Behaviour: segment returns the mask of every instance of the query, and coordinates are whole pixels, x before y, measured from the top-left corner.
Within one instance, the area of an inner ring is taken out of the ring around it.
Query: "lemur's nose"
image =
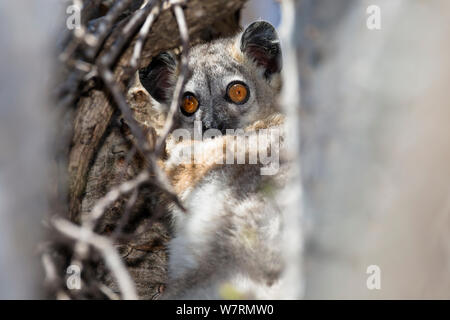
[[[225,125],[222,123],[220,123],[217,128],[222,134],[225,134],[225,129],[226,131]]]
[[[226,129],[225,124],[221,122],[222,123],[214,124],[214,125],[210,123],[203,123],[202,127],[202,131],[203,133],[208,130],[211,129],[215,129],[219,130],[222,134],[225,134],[226,133]]]

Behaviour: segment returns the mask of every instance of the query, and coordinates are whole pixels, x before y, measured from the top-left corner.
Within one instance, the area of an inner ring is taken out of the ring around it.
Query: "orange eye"
[[[184,115],[189,116],[193,115],[198,109],[198,104],[199,106],[198,100],[193,95],[188,93],[188,94],[185,95],[182,101],[181,107],[181,111],[182,111]]]
[[[237,104],[242,104],[246,102],[247,102],[249,94],[248,95],[249,91],[248,88],[244,83],[238,82],[232,82],[228,87],[227,92],[229,99],[233,102]]]

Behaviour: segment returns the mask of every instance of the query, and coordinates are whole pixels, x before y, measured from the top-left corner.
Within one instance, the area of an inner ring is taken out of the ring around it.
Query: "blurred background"
[[[281,14],[280,7],[279,3],[273,0],[249,0],[242,11],[241,21],[243,28],[247,25],[256,20],[264,20],[269,22],[276,27],[278,27],[280,23],[281,19]]]
[[[302,284],[305,298],[403,298],[412,299],[435,298],[450,299],[450,92],[447,87],[450,82],[450,2],[446,0],[305,0],[296,2],[294,42],[301,86],[297,92],[301,100],[300,117],[301,164],[303,192],[302,227]],[[55,123],[59,118],[50,98],[57,49],[56,45],[65,17],[65,3],[54,0],[0,0],[0,140],[0,299],[43,297],[42,281],[43,277],[38,244],[43,242],[45,230],[44,216],[49,212],[48,195],[53,187],[49,180],[55,155],[54,141],[58,136]],[[249,0],[242,14],[242,26],[261,18],[283,28],[283,19],[279,2],[268,0]],[[368,266],[376,266],[380,272],[380,288],[369,288],[367,282],[372,273],[368,273]],[[380,28],[370,29],[367,24],[374,11],[366,11],[373,4],[379,8]]]

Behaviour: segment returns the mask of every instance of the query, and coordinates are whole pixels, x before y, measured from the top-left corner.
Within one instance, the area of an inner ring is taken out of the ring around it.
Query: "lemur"
[[[282,211],[275,191],[284,187],[285,178],[289,171],[288,166],[282,162],[282,135],[268,135],[269,145],[251,140],[264,129],[283,130],[284,118],[276,100],[281,88],[281,74],[282,63],[280,42],[274,27],[267,22],[257,20],[236,36],[194,46],[189,51],[189,65],[190,75],[186,83],[176,119],[175,129],[181,129],[193,135],[198,131],[214,131],[214,135],[201,141],[186,138],[182,143],[170,138],[167,147],[168,158],[160,164],[169,177],[177,194],[187,209],[185,213],[175,206],[169,208],[173,225],[173,237],[168,246],[169,259],[167,287],[163,297],[169,299],[217,299],[234,297],[247,298],[275,298],[281,287],[280,278],[283,266],[279,244],[283,227]],[[169,53],[162,53],[153,59],[150,65],[140,72],[141,83],[147,90],[160,110],[167,110],[171,102],[179,66],[173,55]],[[244,164],[228,163],[225,155],[227,151],[244,154]],[[191,160],[200,155],[201,161],[180,161],[180,154],[188,150]],[[260,157],[262,151],[270,153],[269,163]],[[272,166],[274,174],[261,174],[263,169]],[[239,134],[229,134],[230,129],[241,130]],[[239,142],[234,139],[238,136],[246,136]]]

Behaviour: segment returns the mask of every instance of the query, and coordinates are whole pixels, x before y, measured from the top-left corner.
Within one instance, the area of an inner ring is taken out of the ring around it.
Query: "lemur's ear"
[[[254,59],[257,64],[265,68],[265,76],[268,77],[275,73],[280,73],[282,66],[282,62],[280,42],[276,30],[270,23],[263,21],[257,21],[248,26],[241,36],[241,51],[248,56]]]
[[[146,68],[139,71],[140,80],[142,84],[152,97],[156,100],[161,103],[167,103],[169,99],[169,90],[172,84],[170,80],[171,76],[175,73],[177,63],[173,55],[170,53],[165,52],[160,54],[152,59],[150,65]]]

